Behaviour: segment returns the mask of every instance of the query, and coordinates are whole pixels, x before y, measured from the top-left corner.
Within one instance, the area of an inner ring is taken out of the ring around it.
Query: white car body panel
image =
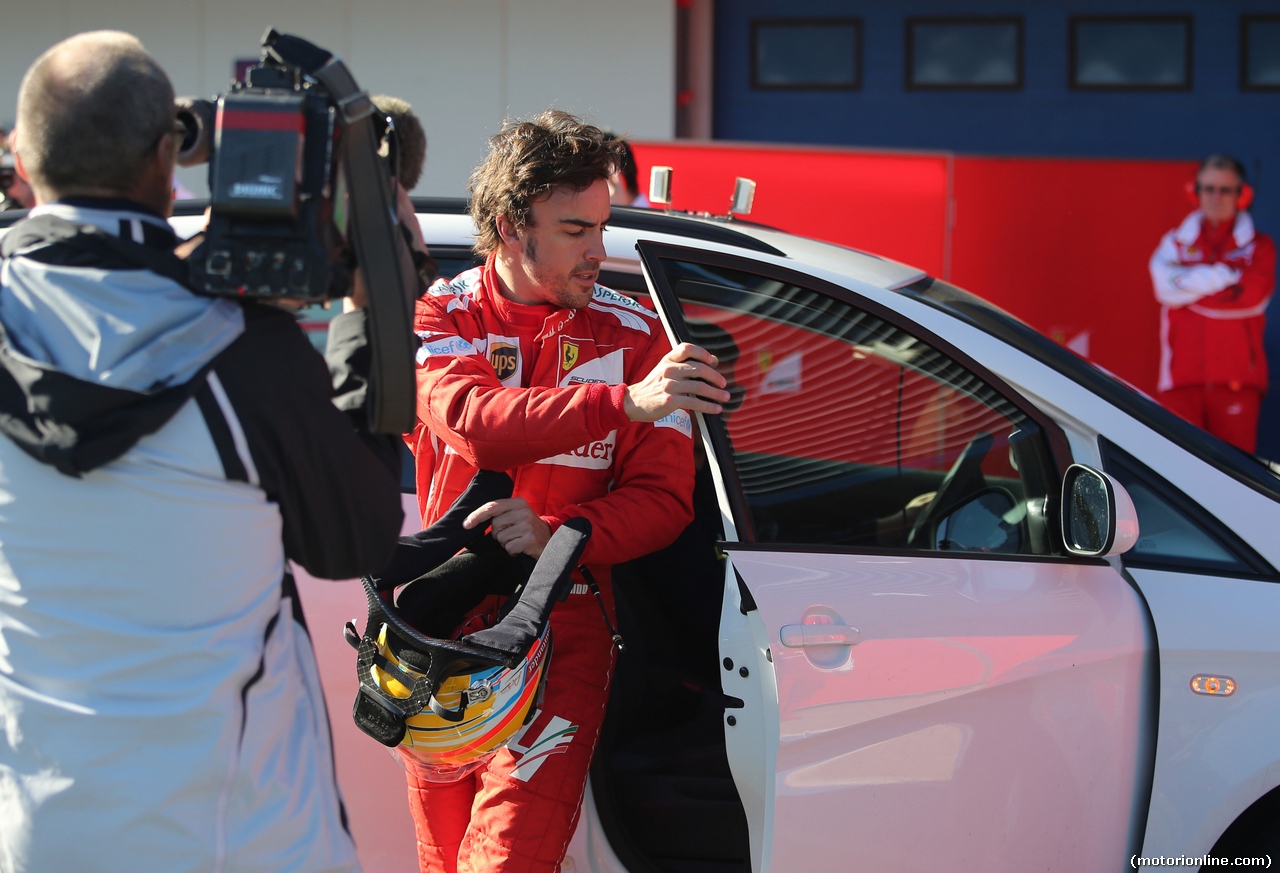
[[[869,870],[1022,870],[1032,856],[1049,870],[1102,870],[1127,854],[1136,796],[1147,635],[1141,605],[1132,588],[1107,565],[748,551],[728,550],[755,600],[774,654],[780,722],[771,861],[762,870],[838,869],[853,853]],[[855,646],[779,646],[784,628],[816,613],[855,626],[862,638]],[[812,833],[840,833],[840,839],[816,843]],[[1091,834],[1087,842],[1062,838],[1072,834]]]
[[[731,556],[726,563],[726,575],[721,615],[719,648],[725,670],[721,680],[725,694],[742,701],[743,706],[726,709],[725,740],[729,763],[748,822],[752,871],[771,870],[776,820],[776,776],[780,729],[779,698],[772,652],[774,645],[766,630],[760,610],[744,610]]]
[[[1143,850],[1145,855],[1201,857],[1209,852],[1220,834],[1255,799],[1275,785],[1280,775],[1280,745],[1275,742],[1276,725],[1280,723],[1280,674],[1275,617],[1280,606],[1280,585],[1248,579],[1208,578],[1195,574],[1134,568],[1131,573],[1144,592],[1158,629],[1160,649],[1160,732],[1150,813]],[[1205,674],[1229,677],[1238,684],[1232,696],[1202,696],[1189,690],[1192,677]]]

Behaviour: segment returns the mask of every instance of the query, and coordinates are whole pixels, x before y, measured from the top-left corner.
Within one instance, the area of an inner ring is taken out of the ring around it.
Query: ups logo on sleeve
[[[518,370],[518,351],[514,345],[507,343],[493,343],[490,348],[489,360],[494,369],[499,381],[505,381],[516,374]]]

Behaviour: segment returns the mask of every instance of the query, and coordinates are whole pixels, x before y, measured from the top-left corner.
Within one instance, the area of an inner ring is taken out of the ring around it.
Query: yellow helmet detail
[[[483,471],[445,517],[422,533],[404,539],[390,566],[397,572],[394,578],[362,578],[370,611],[362,636],[349,621],[344,635],[357,651],[359,687],[352,713],[357,727],[395,751],[418,776],[435,781],[453,781],[476,769],[505,744],[537,713],[553,647],[549,618],[553,605],[568,593],[572,573],[591,533],[589,521],[572,518],[555,531],[527,578],[495,580],[494,576],[509,576],[515,564],[490,540],[488,551],[475,547],[476,533],[460,528],[470,503],[485,500]],[[420,627],[455,627],[470,609],[496,586],[511,593],[496,625],[451,640],[423,633]],[[415,595],[391,600],[396,587],[410,582]],[[406,601],[413,603],[410,616],[402,606]]]

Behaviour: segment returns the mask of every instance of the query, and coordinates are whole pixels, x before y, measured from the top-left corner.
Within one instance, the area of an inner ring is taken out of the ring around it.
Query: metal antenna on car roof
[[[649,199],[652,204],[663,206],[669,213],[671,210],[671,182],[673,170],[671,166],[655,166],[651,168],[649,194]]]
[[[746,215],[751,212],[756,188],[756,181],[742,177],[736,177],[729,212],[725,215],[726,219],[731,220],[734,214]]]

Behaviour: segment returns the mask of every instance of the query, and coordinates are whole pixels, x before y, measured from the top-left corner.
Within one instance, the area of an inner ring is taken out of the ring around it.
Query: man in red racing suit
[[[422,871],[553,871],[558,869],[575,826],[591,758],[602,723],[613,662],[611,566],[668,545],[692,518],[693,460],[691,410],[716,413],[728,396],[709,352],[685,343],[673,351],[654,312],[595,283],[604,252],[601,234],[609,216],[608,174],[617,160],[615,143],[567,113],[550,111],[530,121],[510,124],[491,141],[491,154],[472,177],[473,216],[479,229],[477,249],[488,253],[486,264],[435,287],[417,303],[415,327],[422,341],[418,356],[418,425],[409,438],[417,460],[418,491],[424,526],[446,511],[479,468],[506,471],[515,479],[514,497],[486,504],[467,518],[467,527],[488,526],[509,553],[537,556],[552,531],[574,515],[590,519],[594,533],[581,560],[599,586],[599,600],[579,573],[570,596],[551,613],[554,652],[541,710],[520,733],[477,772],[451,784],[407,774]]]
[[[1162,239],[1149,264],[1156,297],[1161,304],[1161,356],[1157,392],[1159,403],[1182,417],[1248,452],[1255,449],[1259,408],[1267,386],[1268,371],[1263,342],[1266,309],[1275,283],[1276,248],[1269,236],[1256,232],[1251,217],[1240,204],[1245,197],[1243,167],[1231,157],[1216,155],[1204,160],[1194,188],[1200,207]]]

